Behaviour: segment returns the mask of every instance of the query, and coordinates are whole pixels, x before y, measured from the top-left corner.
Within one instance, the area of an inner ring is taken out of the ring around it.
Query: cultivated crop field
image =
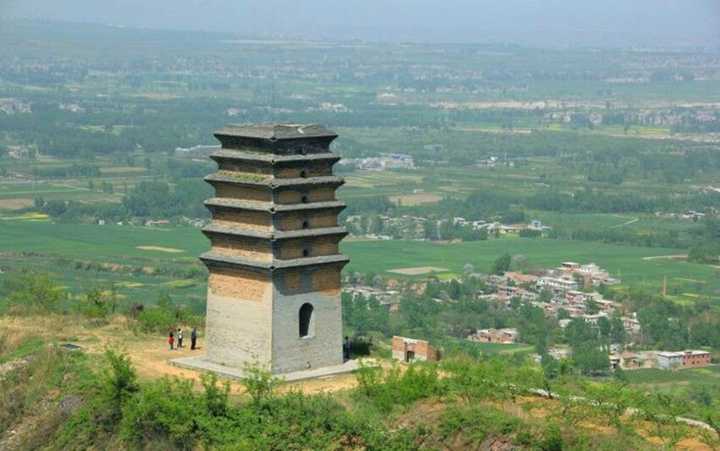
[[[718,269],[709,266],[665,259],[642,260],[646,257],[675,254],[678,250],[613,245],[590,242],[541,239],[505,238],[493,240],[447,244],[413,241],[354,241],[345,243],[342,250],[352,258],[347,270],[363,272],[385,272],[392,269],[408,267],[419,264],[448,268],[451,273],[462,273],[465,264],[470,262],[479,272],[488,272],[495,258],[506,253],[525,256],[528,269],[552,267],[569,260],[584,263],[593,262],[610,271],[611,275],[622,279],[624,284],[633,287],[644,287],[659,293],[664,276],[668,279],[669,294],[677,293],[677,300],[690,300],[695,298],[686,294],[700,294],[716,297],[720,284],[718,277]]]
[[[647,388],[665,391],[670,391],[682,388],[692,384],[697,384],[710,383],[715,384],[720,383],[720,366],[716,365],[703,368],[684,369],[672,371],[657,369],[642,369],[627,371],[624,373],[629,383]]]
[[[201,299],[204,292],[204,280],[197,256],[208,249],[209,243],[199,230],[191,227],[175,227],[159,228],[107,225],[58,224],[46,221],[16,219],[0,221],[0,262],[6,269],[27,266],[57,274],[67,286],[78,286],[90,276],[79,262],[94,262],[105,267],[92,266],[93,277],[116,284],[124,295],[132,297],[142,292],[146,295],[164,290],[170,292],[181,290]],[[391,270],[421,266],[442,268],[446,271],[436,274],[442,279],[463,273],[464,265],[470,262],[478,272],[487,272],[496,258],[505,253],[521,257],[519,265],[526,269],[553,267],[568,260],[584,263],[594,262],[610,271],[611,275],[622,279],[625,286],[642,287],[659,293],[663,278],[667,277],[669,294],[679,301],[686,302],[705,297],[716,297],[720,287],[719,270],[710,266],[690,263],[674,259],[646,259],[650,257],[678,254],[678,249],[649,248],[613,245],[591,242],[542,239],[504,238],[484,241],[456,243],[436,243],[417,241],[347,241],[341,248],[352,259],[345,271],[373,272],[395,277],[425,277],[397,274]],[[195,277],[196,283],[177,282]]]

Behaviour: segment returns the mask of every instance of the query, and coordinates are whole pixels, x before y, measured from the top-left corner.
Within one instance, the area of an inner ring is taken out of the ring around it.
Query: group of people
[[[178,328],[176,332],[170,331],[168,337],[168,343],[171,350],[183,348],[183,332],[182,328]],[[191,342],[191,350],[195,350],[197,346],[197,328],[193,327],[190,338]]]

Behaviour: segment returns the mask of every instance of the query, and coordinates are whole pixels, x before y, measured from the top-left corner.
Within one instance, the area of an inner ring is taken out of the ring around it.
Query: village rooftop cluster
[[[608,356],[608,368],[628,370],[644,368],[655,368],[669,370],[703,367],[711,364],[711,353],[701,350],[666,351],[662,350],[633,350],[641,333],[641,325],[636,312],[625,311],[622,304],[605,298],[597,291],[600,287],[620,284],[621,280],[595,264],[566,261],[557,267],[528,274],[508,270],[501,275],[473,273],[464,275],[484,281],[484,288],[475,294],[476,299],[492,303],[501,308],[511,309],[514,302],[525,302],[542,309],[546,316],[554,318],[561,329],[565,329],[573,319],[580,319],[596,327],[601,319],[619,318],[628,338],[625,344],[611,344]],[[346,282],[344,292],[352,296],[373,297],[392,312],[398,312],[403,289],[422,293],[427,282],[414,282],[406,285],[395,279],[386,279],[376,276],[369,284]],[[406,337],[394,337],[392,343],[393,357],[399,361],[438,360],[442,352],[427,341]],[[522,338],[517,328],[477,329],[465,338],[470,342],[506,345],[519,344]],[[558,360],[569,359],[572,355],[570,348],[562,345],[548,349],[548,354]],[[438,303],[453,302],[447,299],[437,298],[433,300]]]

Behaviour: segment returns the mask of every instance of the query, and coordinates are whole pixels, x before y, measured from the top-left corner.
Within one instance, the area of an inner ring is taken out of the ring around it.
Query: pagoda
[[[214,134],[223,146],[210,156],[218,165],[218,171],[204,179],[215,189],[215,196],[205,202],[212,215],[212,222],[202,230],[211,242],[211,249],[200,257],[209,270],[205,347],[208,354],[203,358],[212,365],[241,369],[247,364],[259,365],[276,375],[342,365],[341,269],[350,260],[339,252],[339,243],[348,233],[338,225],[338,215],[346,205],[336,199],[336,191],[343,183],[342,178],[333,175],[333,166],[340,158],[330,150],[330,144],[338,135],[319,125],[263,124],[227,126]]]

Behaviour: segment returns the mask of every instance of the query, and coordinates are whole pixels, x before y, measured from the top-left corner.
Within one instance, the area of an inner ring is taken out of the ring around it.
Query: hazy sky
[[[139,27],[231,31],[253,34],[284,34],[312,38],[466,42],[503,41],[542,45],[666,45],[671,44],[720,46],[720,0],[394,0],[0,0],[0,15],[7,17],[29,17],[67,21],[92,22]]]

